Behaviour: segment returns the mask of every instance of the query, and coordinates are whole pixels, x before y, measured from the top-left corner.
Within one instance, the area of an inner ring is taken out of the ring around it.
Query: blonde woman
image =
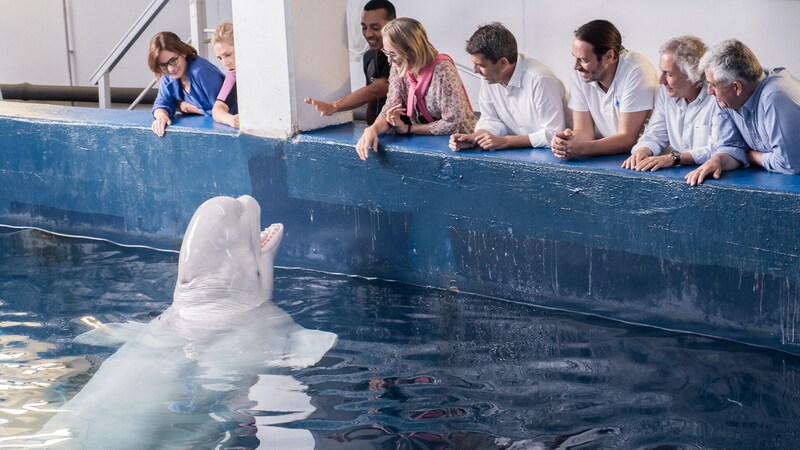
[[[159,32],[150,41],[148,60],[148,65],[155,75],[160,78],[159,90],[152,109],[154,120],[151,128],[157,136],[163,136],[167,127],[178,109],[185,114],[198,114],[211,115],[216,96],[223,84],[224,76],[218,68],[209,61],[199,56],[195,48],[183,42],[174,32]]]
[[[239,128],[239,118],[237,108],[236,75],[236,64],[234,46],[233,25],[229,22],[224,22],[217,26],[214,33],[211,38],[212,47],[216,56],[228,71],[226,75],[221,89],[218,94],[212,110],[212,115],[215,121],[226,124],[234,128]]]
[[[382,30],[383,50],[392,66],[386,103],[373,124],[365,129],[355,149],[362,160],[366,160],[370,150],[378,151],[378,136],[391,130],[398,134],[447,135],[455,133],[471,133],[477,120],[453,61],[449,56],[439,53],[428,40],[425,30],[419,22],[410,18],[397,18],[386,24]]]

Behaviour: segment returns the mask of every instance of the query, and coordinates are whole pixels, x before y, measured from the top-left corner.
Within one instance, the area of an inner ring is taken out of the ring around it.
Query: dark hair
[[[625,50],[622,44],[621,32],[610,22],[606,20],[593,20],[583,25],[575,31],[575,37],[580,40],[593,45],[593,51],[599,60],[609,50],[613,50],[616,59],[618,59],[621,52]]]
[[[174,32],[159,32],[150,40],[148,55],[148,65],[151,70],[159,78],[163,73],[158,66],[158,59],[161,52],[165,50],[184,55],[187,60],[192,60],[198,56],[197,50],[190,45],[185,43]]]
[[[390,1],[386,0],[369,0],[364,6],[363,11],[371,11],[375,10],[384,9],[385,11],[385,19],[388,21],[392,20],[396,18],[396,11],[394,5]]]
[[[518,56],[517,43],[513,34],[499,22],[494,22],[480,26],[466,42],[465,50],[468,54],[481,54],[495,64],[504,56],[511,64],[515,64]]]

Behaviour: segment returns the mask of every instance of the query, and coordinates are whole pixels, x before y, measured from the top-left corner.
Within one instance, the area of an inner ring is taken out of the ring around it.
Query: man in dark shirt
[[[383,106],[389,87],[388,79],[391,66],[382,51],[383,46],[381,31],[384,25],[396,17],[395,9],[392,3],[387,0],[370,0],[364,7],[361,19],[362,33],[369,46],[369,50],[363,55],[363,67],[366,79],[366,86],[353,92],[346,96],[332,102],[326,102],[311,98],[304,98],[305,102],[313,106],[319,111],[321,116],[328,116],[338,112],[352,110],[366,104],[366,119],[368,124],[372,124]]]

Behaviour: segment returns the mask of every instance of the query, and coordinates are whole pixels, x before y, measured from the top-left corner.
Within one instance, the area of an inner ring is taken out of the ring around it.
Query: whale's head
[[[246,195],[235,199],[230,197],[214,197],[203,203],[195,212],[186,230],[180,252],[178,272],[173,308],[193,309],[195,313],[203,315],[232,311],[242,311],[256,307],[272,298],[274,258],[283,235],[283,225],[274,224],[262,231],[260,223],[261,209],[257,201]]]

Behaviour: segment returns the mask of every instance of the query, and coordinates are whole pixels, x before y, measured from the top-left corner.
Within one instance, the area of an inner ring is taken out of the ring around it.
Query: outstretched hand
[[[337,112],[337,109],[334,104],[315,99],[307,97],[303,100],[308,104],[314,106],[317,111],[320,112],[320,116],[329,116]]]

